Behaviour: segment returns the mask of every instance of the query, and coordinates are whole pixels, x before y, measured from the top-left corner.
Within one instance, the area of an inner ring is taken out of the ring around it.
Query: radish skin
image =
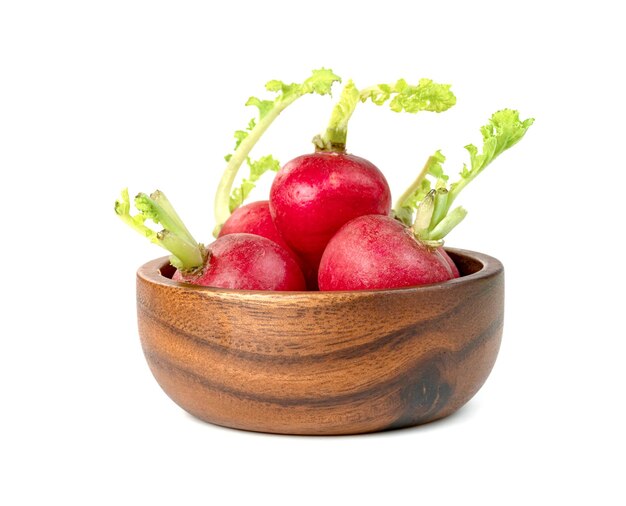
[[[206,247],[207,253],[207,259],[205,265],[199,270],[188,272],[177,270],[173,276],[173,280],[202,286],[248,290],[301,291],[306,289],[304,278],[298,265],[288,252],[271,240],[257,235],[241,233],[235,233],[222,236]]]
[[[458,270],[451,259],[443,249],[429,247],[415,238],[410,228],[389,216],[370,215],[359,217],[344,225],[330,241],[322,257],[319,269],[318,280],[320,290],[353,290],[398,288],[442,282],[458,277]]]
[[[391,194],[385,177],[377,167],[365,159],[349,154],[333,152],[319,152],[301,156],[287,163],[276,176],[270,191],[270,210],[275,224],[289,246],[301,256],[305,258],[309,266],[316,271],[321,257],[328,242],[342,225],[359,216],[372,214],[389,215],[391,207]]]
[[[287,250],[291,251],[275,225],[272,219],[269,206],[269,201],[265,200],[261,201],[255,201],[237,208],[233,212],[221,229],[218,237],[234,233],[248,233],[264,237],[273,241]]]

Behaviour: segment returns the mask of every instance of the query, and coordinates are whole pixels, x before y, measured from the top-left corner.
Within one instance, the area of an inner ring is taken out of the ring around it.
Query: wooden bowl
[[[463,277],[443,283],[402,289],[344,292],[260,292],[196,287],[171,281],[173,269],[164,257],[142,265],[137,274],[137,299],[139,330],[144,353],[151,370],[161,387],[178,405],[201,420],[224,426],[254,431],[291,434],[353,434],[400,428],[426,423],[450,415],[466,403],[483,385],[495,362],[501,340],[503,320],[504,279],[503,265],[497,260],[481,253],[448,249]]]

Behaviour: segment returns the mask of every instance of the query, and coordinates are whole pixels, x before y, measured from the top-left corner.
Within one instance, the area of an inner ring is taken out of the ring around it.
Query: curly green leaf
[[[250,176],[242,181],[240,185],[232,191],[230,199],[230,212],[234,211],[237,207],[241,206],[251,192],[255,187],[257,182],[263,174],[269,171],[274,172],[278,172],[280,169],[280,163],[271,155],[266,155],[255,161],[247,160],[247,162],[250,168]]]
[[[456,98],[449,84],[439,84],[430,79],[422,78],[417,85],[409,85],[404,79],[400,79],[393,84],[381,84],[366,88],[361,91],[360,98],[362,102],[370,100],[377,105],[382,105],[392,97],[390,107],[392,111],[415,113],[422,111],[441,112],[445,111],[456,104]]]
[[[465,147],[470,157],[470,166],[464,165],[460,174],[461,178],[450,186],[448,209],[463,188],[479,174],[494,160],[505,151],[513,146],[523,138],[528,129],[534,122],[534,117],[521,121],[518,110],[504,109],[494,113],[487,124],[480,128],[483,139],[483,147],[480,153],[475,145],[469,144]]]
[[[410,85],[402,78],[392,84],[379,84],[358,90],[351,80],[347,83],[337,104],[334,109],[326,131],[323,135],[315,137],[313,141],[318,151],[334,151],[341,152],[345,151],[348,122],[358,103],[370,100],[377,105],[383,105],[390,100],[391,111],[415,113],[421,111],[442,112],[453,106],[456,102],[456,97],[450,89],[451,85],[436,83],[429,79],[421,79],[417,85]]]

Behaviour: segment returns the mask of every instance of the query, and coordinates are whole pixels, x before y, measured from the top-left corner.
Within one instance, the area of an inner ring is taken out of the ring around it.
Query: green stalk
[[[448,202],[449,198],[449,191],[445,188],[441,187],[436,189],[435,199],[434,204],[434,209],[431,221],[429,228],[434,228],[444,218],[448,211],[449,207]]]
[[[214,204],[215,219],[218,231],[231,214],[230,207],[230,196],[231,190],[240,167],[247,158],[254,146],[272,123],[284,109],[294,102],[300,95],[294,94],[279,102],[261,119],[243,140],[236,151],[229,160],[217,188]]]
[[[205,257],[205,248],[196,242],[187,229],[169,201],[163,193],[157,190],[151,196],[141,193],[136,196],[134,202],[139,213],[133,216],[129,213],[131,206],[127,188],[121,192],[121,199],[115,202],[115,211],[120,219],[140,234],[171,253],[170,261],[176,268],[186,271],[193,271],[204,265]],[[163,225],[163,230],[156,232],[145,224],[145,220],[150,220],[157,224]]]
[[[175,268],[187,271],[192,271],[203,265],[204,261],[202,250],[198,244],[192,245],[187,242],[168,230],[163,230],[157,233],[157,237],[160,242],[158,244],[171,253],[170,262]]]
[[[432,241],[440,241],[466,217],[467,211],[461,207],[457,207],[446,215],[433,229],[428,232],[428,239]]]
[[[360,93],[354,84],[352,80],[346,83],[343,89],[339,100],[333,109],[328,127],[322,136],[316,136],[313,141],[317,151],[334,152],[345,153],[347,139],[348,123],[360,99]]]
[[[437,156],[433,155],[428,158],[421,171],[413,182],[400,196],[397,200],[393,210],[394,214],[399,215],[402,213],[402,209],[408,206],[408,203],[420,188],[424,180],[429,173],[432,167],[438,160]]]
[[[435,202],[435,190],[428,191],[428,193],[420,203],[417,209],[415,220],[413,224],[413,231],[416,236],[421,239],[428,239],[427,235],[435,207],[434,200]]]
[[[197,243],[182,221],[181,219],[165,195],[159,190],[157,190],[149,196],[143,193],[138,194],[135,200],[135,205],[137,209],[145,213],[150,218],[154,217],[153,222],[162,224],[164,229],[168,230],[177,237],[193,246],[197,247]]]

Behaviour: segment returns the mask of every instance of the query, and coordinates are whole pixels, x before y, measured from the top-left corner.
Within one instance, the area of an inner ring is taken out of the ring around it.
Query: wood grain
[[[404,289],[354,292],[255,292],[196,287],[173,282],[166,257],[142,265],[137,274],[137,302],[140,339],[150,369],[165,392],[186,411],[207,422],[246,430],[293,434],[353,434],[399,428],[425,423],[447,416],[463,406],[481,387],[495,363],[502,335],[504,290],[504,274],[501,262],[480,253],[448,249],[464,276],[442,284]]]

